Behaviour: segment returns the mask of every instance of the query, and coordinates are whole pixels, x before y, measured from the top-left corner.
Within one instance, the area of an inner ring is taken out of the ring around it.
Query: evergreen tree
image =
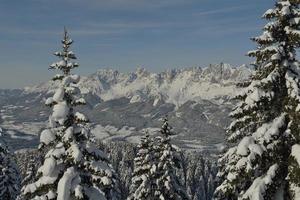
[[[269,22],[264,26],[262,35],[253,39],[258,45],[257,50],[249,51],[249,56],[257,58],[254,64],[256,70],[255,74],[251,77],[251,82],[241,95],[237,96],[241,101],[231,114],[234,120],[228,129],[228,141],[231,145],[227,152],[219,160],[220,167],[218,175],[220,180],[220,184],[216,190],[215,195],[215,199],[252,199],[259,200],[266,199],[270,200],[275,199],[300,199],[300,134],[300,129],[299,125],[300,117],[300,92],[299,85],[300,65],[296,58],[296,51],[300,46],[300,17],[299,0],[279,0],[273,9],[268,10],[263,16]]]
[[[164,137],[156,137],[154,141],[155,146],[154,147],[154,151],[156,152],[155,157],[156,155],[157,168],[155,173],[156,175],[156,183],[155,194],[158,198],[156,199],[165,200],[182,200],[189,199],[180,181],[175,172],[175,169],[181,168],[181,161],[178,155],[178,149],[170,143],[170,137],[173,133],[167,119],[165,118],[160,132]]]
[[[124,150],[123,148],[124,153],[120,162],[119,161],[119,166],[120,182],[122,182],[122,186],[120,188],[122,195],[122,199],[126,199],[129,195],[129,189],[131,186],[131,182],[134,166],[133,160],[134,160],[136,153],[135,155],[135,151],[132,150],[131,146],[125,145],[124,146]]]
[[[22,186],[32,183],[35,177],[34,174],[35,176],[36,170],[36,165],[39,164],[35,162],[37,161],[31,156],[27,159],[30,159],[26,162],[28,162],[28,164],[25,176],[24,177],[22,180]]]
[[[130,189],[130,195],[127,200],[155,200],[155,193],[154,195],[155,189],[154,191],[155,180],[153,174],[154,171],[156,166],[154,160],[153,151],[152,146],[153,148],[153,142],[148,133],[147,132],[146,136],[142,137],[141,142],[138,146],[138,150],[136,158],[134,160],[134,170],[132,179],[132,183]]]
[[[111,158],[111,162],[119,178],[119,187],[121,195],[120,200],[124,200],[128,198],[130,194],[129,195],[131,187],[132,179],[134,168],[134,159],[136,158],[138,145],[122,141],[112,141],[110,142],[106,142],[104,145],[107,152],[109,152],[110,158]]]
[[[215,179],[217,172],[216,163],[210,161],[215,159],[209,157],[204,159],[203,155],[196,151],[181,151],[183,159],[181,158],[182,168],[176,169],[176,173],[187,190],[190,199],[197,200],[211,200],[213,192],[215,189]],[[122,141],[105,142],[105,145],[101,141],[97,141],[98,145],[108,153],[111,162],[116,172],[120,182],[120,188],[121,196],[120,200],[125,200],[129,195],[129,188],[131,185],[131,180],[134,164],[134,160],[137,154],[137,145]],[[25,177],[27,172],[30,167],[27,160],[33,159],[35,164],[34,175],[37,170],[42,164],[40,160],[44,157],[44,153],[37,149],[29,150],[17,152],[15,155],[20,170],[23,176],[21,177]],[[29,184],[35,181],[35,179],[29,180]]]
[[[116,179],[114,172],[105,153],[97,148],[90,135],[87,117],[83,114],[75,111],[75,107],[79,105],[84,105],[85,101],[77,85],[80,78],[78,75],[72,75],[71,70],[79,66],[77,63],[71,60],[77,59],[75,55],[69,48],[73,42],[70,38],[66,30],[62,41],[63,51],[54,53],[62,60],[51,65],[50,69],[60,70],[63,73],[54,76],[53,80],[58,82],[58,87],[54,95],[46,100],[46,105],[52,107],[53,111],[49,119],[49,123],[48,128],[42,131],[40,138],[40,148],[46,148],[48,151],[45,156],[43,164],[38,170],[37,177],[37,181],[28,185],[23,187],[22,191],[27,199],[55,199],[59,200],[80,199],[96,199],[106,200],[119,199],[115,189]]]
[[[2,138],[4,133],[3,132],[1,128],[0,129],[0,199],[3,200],[15,200],[17,197],[19,193],[20,189],[20,177],[19,172],[13,159],[12,160],[12,156],[4,142]]]

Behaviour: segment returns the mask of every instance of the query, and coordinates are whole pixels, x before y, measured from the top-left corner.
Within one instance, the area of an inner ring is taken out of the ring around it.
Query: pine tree
[[[122,199],[126,199],[129,195],[129,189],[131,185],[132,176],[134,168],[134,159],[136,154],[134,150],[132,150],[132,147],[128,145],[124,145],[124,148],[122,148],[123,152],[123,155],[121,161],[119,162],[119,166],[120,182],[122,182],[122,186],[120,188],[122,195]]]
[[[54,76],[53,80],[58,82],[58,87],[54,95],[46,100],[46,105],[52,107],[53,111],[49,119],[49,123],[48,128],[42,131],[40,138],[40,148],[49,150],[47,151],[43,164],[38,170],[37,179],[34,183],[24,186],[22,190],[27,199],[55,199],[59,200],[80,199],[96,199],[107,200],[118,199],[117,193],[115,189],[116,179],[114,172],[105,153],[96,147],[89,131],[87,117],[83,114],[75,111],[75,107],[79,105],[84,105],[85,101],[77,85],[80,78],[78,75],[72,75],[71,70],[79,66],[77,63],[71,60],[77,59],[75,55],[69,48],[73,42],[70,38],[66,30],[62,41],[63,51],[54,53],[62,60],[51,65],[50,69],[60,70],[63,73]]]
[[[34,178],[35,178],[36,166],[37,165],[36,160],[32,157],[34,156],[30,156],[28,161],[28,165],[25,176],[24,177],[22,180],[22,185],[26,185],[32,183]]]
[[[156,183],[155,194],[158,198],[156,199],[167,200],[185,200],[189,199],[178,177],[177,177],[175,169],[181,168],[181,163],[178,154],[178,150],[170,142],[170,136],[173,135],[172,129],[169,125],[167,118],[165,118],[160,132],[164,137],[156,137],[154,141],[155,146],[154,147],[157,165],[156,174]]]
[[[153,152],[153,142],[148,133],[147,132],[146,136],[142,137],[141,142],[138,146],[138,150],[136,158],[134,160],[134,170],[132,180],[132,184],[130,188],[130,195],[127,200],[155,200],[155,189],[154,191],[155,180],[153,174],[156,168]]]
[[[10,152],[9,151],[2,138],[4,133],[2,129],[0,127],[0,199],[3,200],[12,200],[16,199],[19,193],[20,189],[20,177],[19,172]]]
[[[215,192],[215,199],[228,199],[226,200],[243,199],[260,200],[265,199],[269,200],[274,199],[300,199],[300,134],[300,129],[299,125],[300,117],[300,84],[299,80],[300,70],[300,65],[296,58],[296,51],[300,46],[300,17],[299,0],[279,0],[273,9],[268,10],[263,16],[269,22],[264,26],[262,35],[253,39],[258,45],[257,50],[248,52],[249,56],[257,58],[254,64],[256,70],[255,74],[251,77],[251,83],[237,98],[241,101],[231,114],[234,120],[228,129],[228,141],[231,147],[219,160],[220,167],[218,175],[221,182]]]

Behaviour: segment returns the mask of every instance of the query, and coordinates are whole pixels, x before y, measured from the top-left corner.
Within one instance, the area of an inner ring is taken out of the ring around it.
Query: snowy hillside
[[[240,89],[236,87],[236,84],[248,78],[252,71],[245,66],[236,67],[226,64],[220,64],[202,68],[191,68],[171,70],[155,74],[140,68],[131,73],[123,73],[113,70],[100,70],[95,73],[81,79],[80,88],[84,94],[89,106],[81,108],[82,113],[86,113],[91,120],[94,128],[93,132],[97,138],[107,141],[123,141],[137,143],[144,129],[149,129],[154,134],[161,123],[160,119],[167,114],[176,134],[174,142],[182,148],[204,151],[217,150],[221,148],[225,133],[224,129],[230,122],[228,115],[234,105],[230,98],[236,94]],[[13,144],[22,144],[13,147],[18,148],[37,146],[39,132],[46,124],[50,111],[44,104],[46,98],[50,96],[56,86],[50,81],[31,87],[19,90],[0,90],[0,125],[8,131],[10,138],[6,139]]]

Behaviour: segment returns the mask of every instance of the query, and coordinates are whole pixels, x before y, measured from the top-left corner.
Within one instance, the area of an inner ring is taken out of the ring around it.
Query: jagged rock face
[[[202,68],[198,67],[192,68],[168,70],[160,73],[151,73],[142,68],[138,68],[134,73],[122,73],[115,70],[105,69],[83,78],[80,82],[80,90],[85,93],[88,104],[84,111],[98,129],[94,131],[98,138],[106,140],[123,140],[131,142],[139,142],[140,129],[151,128],[154,132],[156,127],[160,127],[160,118],[168,115],[177,135],[173,140],[183,148],[206,150],[217,149],[224,138],[224,129],[230,122],[228,115],[233,106],[231,99],[239,90],[235,85],[249,77],[251,70],[245,66],[235,68],[227,64],[220,64]],[[11,141],[15,144],[23,138],[22,147],[30,147],[36,145],[36,138],[50,112],[44,105],[44,101],[53,91],[56,87],[53,82],[47,82],[20,90],[0,90],[0,126],[12,131]],[[19,148],[16,144],[15,148]]]

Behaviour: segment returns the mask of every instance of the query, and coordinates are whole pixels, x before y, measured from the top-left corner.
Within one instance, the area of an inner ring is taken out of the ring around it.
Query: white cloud
[[[227,7],[219,9],[212,10],[208,10],[195,13],[193,14],[196,16],[202,16],[218,14],[225,13],[223,14],[227,13],[231,13],[235,11],[239,11],[249,8],[249,5],[243,5],[243,6]]]

